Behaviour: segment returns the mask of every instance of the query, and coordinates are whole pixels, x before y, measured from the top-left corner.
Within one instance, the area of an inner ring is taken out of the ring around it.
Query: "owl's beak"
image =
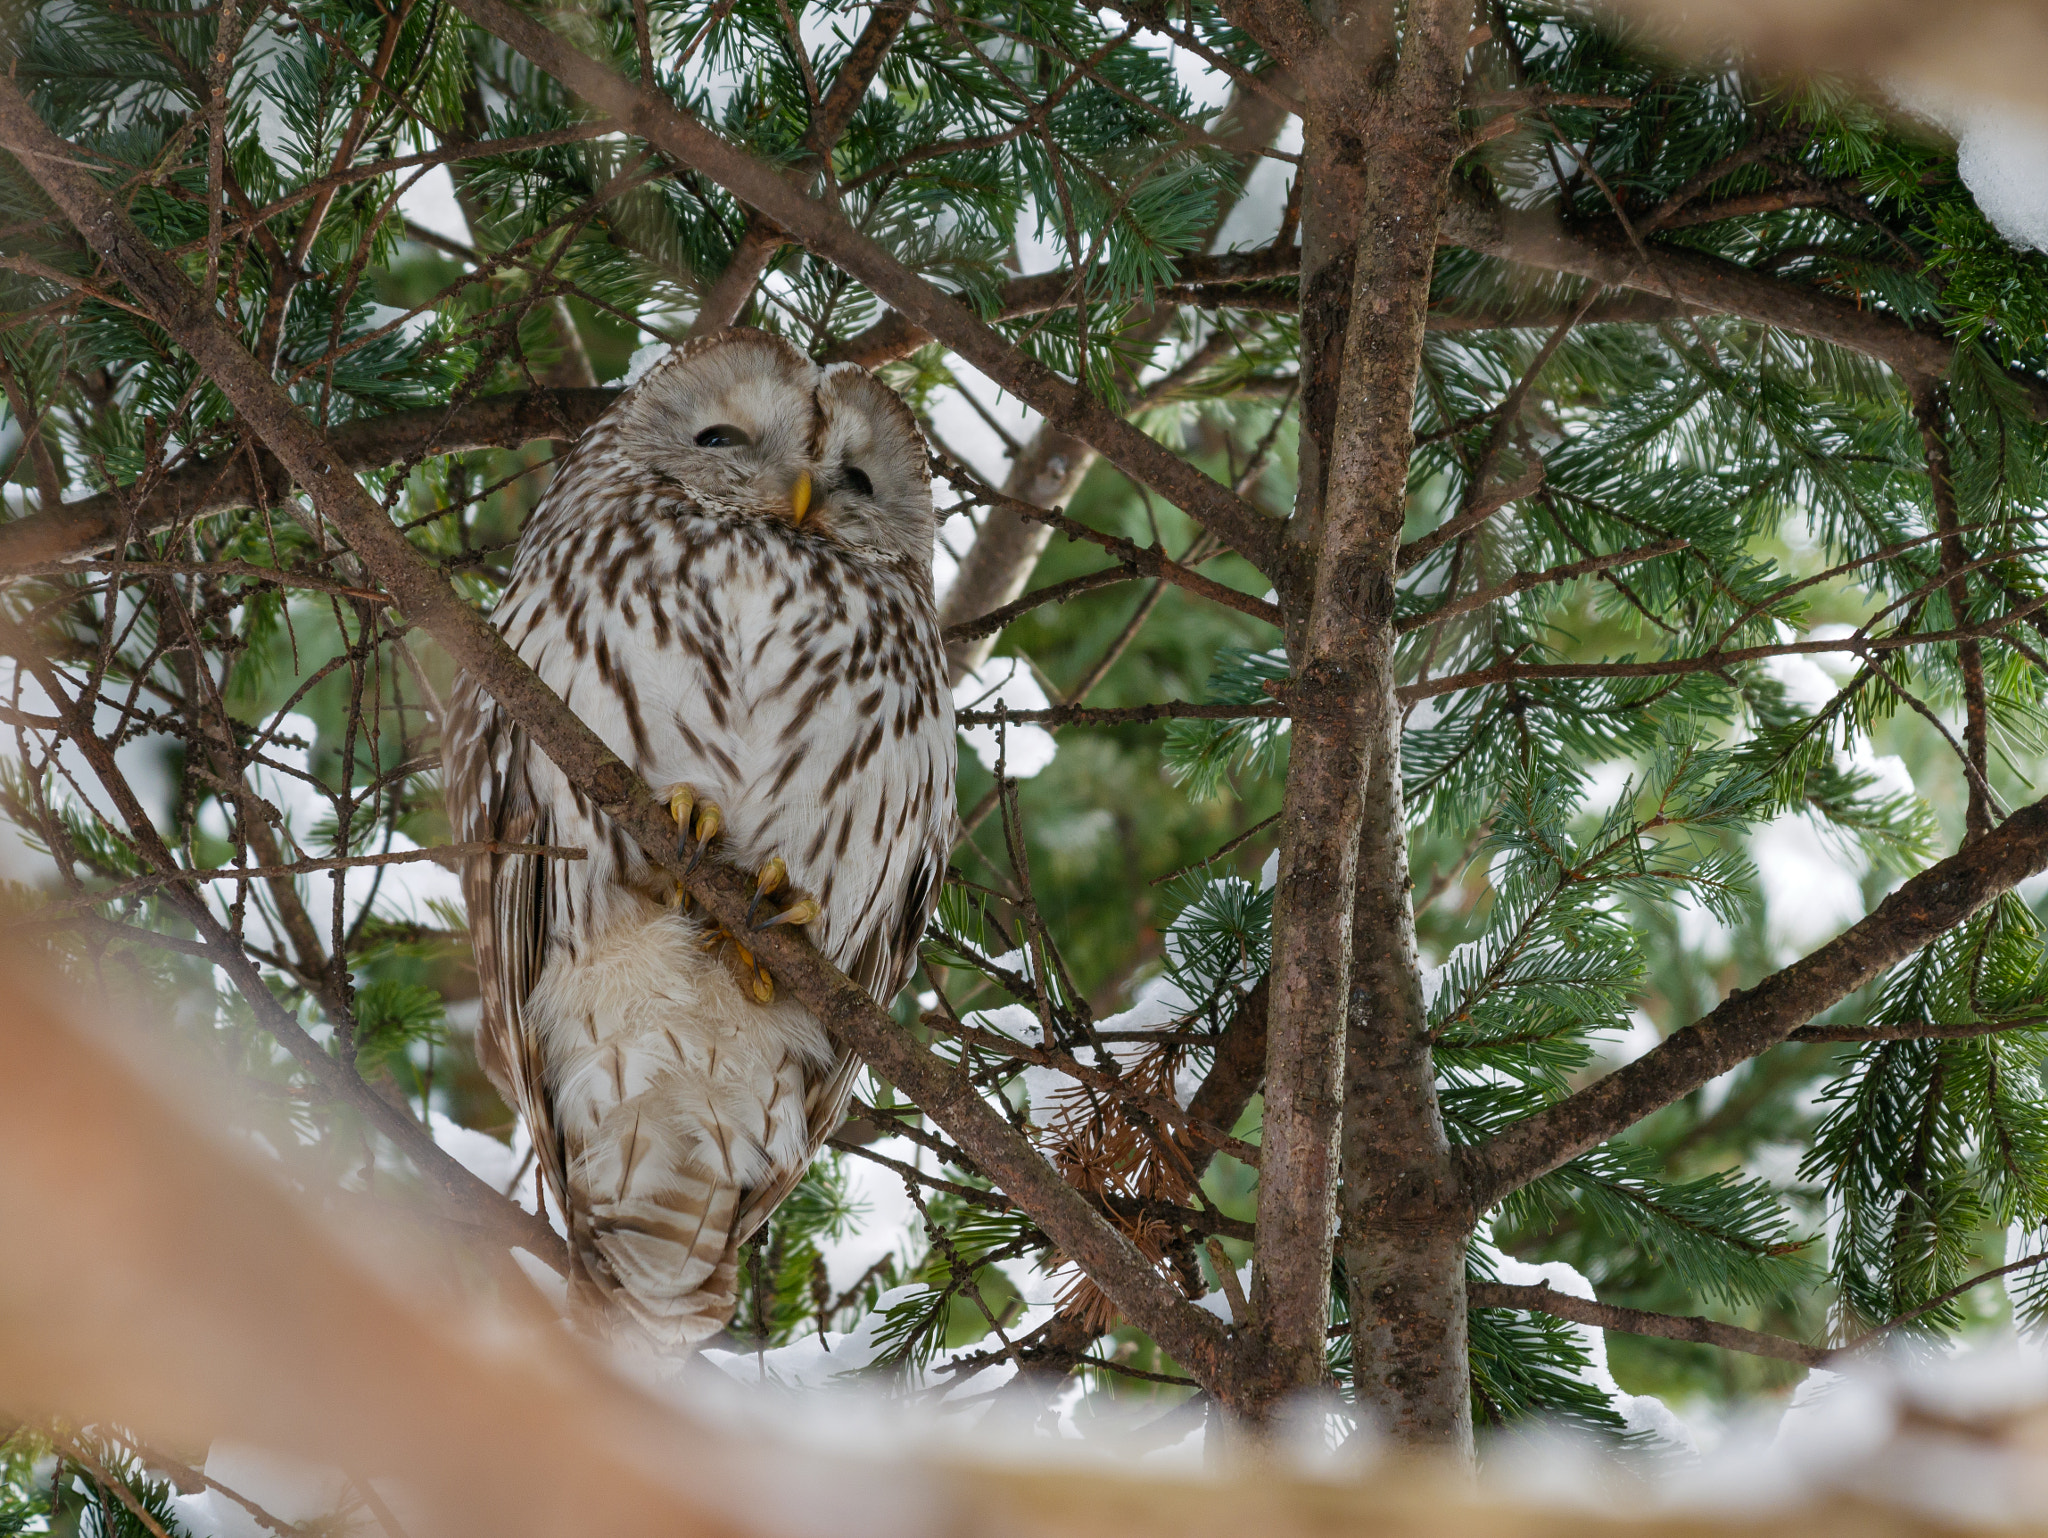
[[[812,489],[812,480],[808,471],[800,472],[790,489],[790,503],[792,511],[792,519],[795,524],[801,525],[809,509]]]

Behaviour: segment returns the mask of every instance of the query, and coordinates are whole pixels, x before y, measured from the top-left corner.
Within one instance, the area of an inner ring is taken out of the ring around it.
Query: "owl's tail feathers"
[[[613,1113],[638,1122],[629,1135],[593,1138],[570,1168],[571,1243],[577,1262],[573,1296],[600,1334],[650,1346],[663,1355],[685,1355],[728,1323],[736,1305],[736,1219],[744,1193],[738,1185],[707,1172],[653,1117],[640,1118],[630,1101]]]

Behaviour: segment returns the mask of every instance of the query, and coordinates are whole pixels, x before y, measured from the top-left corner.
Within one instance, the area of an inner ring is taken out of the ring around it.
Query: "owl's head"
[[[708,513],[779,520],[859,553],[910,560],[928,571],[936,529],[924,441],[913,416],[896,395],[863,369],[844,364],[822,369],[788,343],[758,330],[734,329],[683,344],[658,364],[616,404],[618,449],[637,467],[677,486]]]

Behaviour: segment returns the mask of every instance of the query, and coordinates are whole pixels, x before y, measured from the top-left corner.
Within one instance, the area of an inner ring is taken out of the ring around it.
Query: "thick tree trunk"
[[[1411,0],[1397,42],[1388,6],[1372,5],[1317,15],[1331,42],[1304,115],[1301,484],[1288,542],[1313,564],[1313,585],[1283,589],[1292,667],[1293,730],[1275,915],[1253,1317],[1265,1368],[1235,1408],[1262,1415],[1279,1396],[1323,1380],[1340,1152],[1348,1031],[1362,1060],[1361,1118],[1390,1109],[1408,1130],[1389,1144],[1398,1165],[1353,1172],[1373,1193],[1434,1189],[1451,1165],[1435,1120],[1406,892],[1405,833],[1399,806],[1398,719],[1393,715],[1394,583],[1412,445],[1411,417],[1439,221],[1460,139],[1457,115],[1470,0]],[[1405,1440],[1457,1444],[1470,1419],[1445,1414],[1442,1381],[1463,1379],[1461,1270],[1443,1257],[1462,1250],[1463,1233],[1391,1233],[1374,1224],[1358,1257],[1371,1268],[1353,1287],[1388,1299],[1383,1327],[1365,1331],[1369,1351],[1395,1353],[1359,1368],[1365,1406]],[[1354,909],[1365,899],[1354,967]]]
[[[1398,714],[1389,706],[1384,737],[1370,776],[1357,866],[1342,1138],[1341,1250],[1348,1289],[1357,1401],[1393,1440],[1470,1452],[1472,1439],[1464,1275],[1471,1220],[1439,1109],[1417,955],[1400,772]]]

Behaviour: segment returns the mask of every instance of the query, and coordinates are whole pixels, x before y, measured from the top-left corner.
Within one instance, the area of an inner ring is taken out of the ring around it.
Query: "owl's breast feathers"
[[[725,810],[724,856],[746,870],[780,854],[794,884],[816,895],[823,911],[809,932],[824,953],[881,997],[901,985],[948,853],[953,810],[954,734],[944,657],[926,578],[903,564],[874,562],[777,521],[707,516],[670,488],[648,485],[603,497],[597,517],[535,519],[497,617],[510,643],[651,786],[686,782]],[[659,885],[635,849],[612,829],[580,872],[586,884]],[[603,460],[579,457],[587,477],[603,473]],[[566,504],[578,490],[574,483],[555,488]]]

